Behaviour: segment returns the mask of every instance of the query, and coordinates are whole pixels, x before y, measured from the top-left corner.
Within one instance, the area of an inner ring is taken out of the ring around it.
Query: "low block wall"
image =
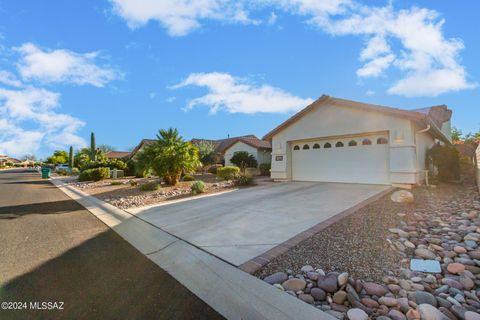
[[[475,165],[476,173],[476,177],[477,187],[480,193],[480,145],[479,145],[476,150]]]

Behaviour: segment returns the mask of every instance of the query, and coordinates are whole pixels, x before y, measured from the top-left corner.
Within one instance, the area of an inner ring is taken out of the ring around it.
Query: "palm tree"
[[[161,129],[157,135],[156,142],[143,148],[136,157],[137,165],[143,171],[151,169],[168,184],[175,185],[179,180],[182,172],[192,172],[201,166],[198,153],[198,149],[189,142],[184,141],[176,129],[171,128],[167,130]]]

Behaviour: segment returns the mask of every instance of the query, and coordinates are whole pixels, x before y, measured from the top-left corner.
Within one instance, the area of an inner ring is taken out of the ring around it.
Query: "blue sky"
[[[136,145],[142,138],[153,138],[160,128],[177,127],[185,138],[200,137],[213,139],[246,134],[261,136],[313,100],[324,94],[355,100],[408,109],[446,103],[454,111],[453,124],[467,132],[480,130],[478,103],[480,96],[480,43],[477,32],[480,28],[476,14],[480,8],[476,2],[420,1],[374,1],[328,0],[315,3],[306,0],[250,1],[207,0],[190,2],[185,0],[142,1],[138,0],[32,1],[0,1],[0,153],[20,157],[28,152],[44,158],[55,149],[66,149],[72,144],[77,148],[87,144],[91,130],[96,133],[97,141],[124,150]]]

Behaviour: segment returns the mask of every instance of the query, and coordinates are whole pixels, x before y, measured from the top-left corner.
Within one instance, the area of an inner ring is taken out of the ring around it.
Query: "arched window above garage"
[[[324,144],[324,148],[331,148],[332,147],[330,143],[328,143],[328,142]]]
[[[388,140],[386,138],[382,137],[381,137],[377,139],[377,144],[388,144]]]
[[[309,150],[310,148],[311,147],[307,144],[305,144],[302,149],[305,150]]]
[[[336,147],[344,147],[344,146],[343,142],[340,141],[336,143],[335,146]]]
[[[293,149],[296,150],[300,150],[300,147],[297,145],[295,145]]]
[[[357,146],[357,142],[355,140],[351,140],[348,144],[348,146]]]
[[[313,145],[313,149],[320,149],[320,145],[317,143],[316,143]]]
[[[372,143],[370,139],[365,139],[362,141],[362,145],[372,145]]]

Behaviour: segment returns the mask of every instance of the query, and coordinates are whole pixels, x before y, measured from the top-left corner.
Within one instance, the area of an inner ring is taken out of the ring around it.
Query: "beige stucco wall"
[[[230,160],[233,156],[235,152],[241,151],[245,151],[254,156],[258,163],[260,163],[258,157],[257,149],[247,144],[240,141],[238,141],[231,146],[227,149],[225,151],[225,165],[228,166],[234,165],[230,162]]]
[[[382,113],[357,109],[350,107],[328,104],[319,107],[305,115],[297,121],[273,136],[272,141],[272,179],[291,179],[291,149],[290,145],[292,141],[322,137],[351,135],[383,131],[388,132],[389,142],[390,180],[391,184],[412,184],[418,182],[418,165],[415,142],[415,129],[410,120],[391,116]],[[277,156],[283,157],[283,161],[276,161]]]

